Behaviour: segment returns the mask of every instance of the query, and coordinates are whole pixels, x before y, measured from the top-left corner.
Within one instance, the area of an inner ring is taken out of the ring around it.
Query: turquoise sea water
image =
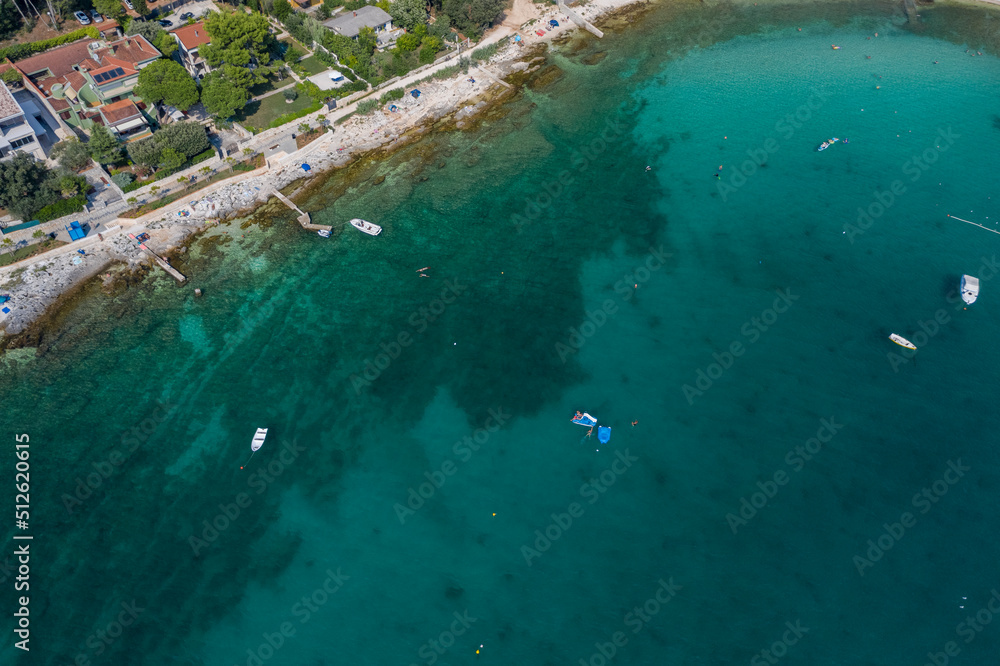
[[[0,645],[3,663],[61,664],[732,664],[921,664],[950,648],[954,664],[994,663],[1000,633],[987,604],[1000,583],[997,563],[996,346],[996,236],[946,217],[948,213],[993,227],[1000,219],[992,169],[1000,142],[996,103],[1000,61],[967,54],[961,38],[997,17],[986,10],[934,10],[918,32],[904,28],[890,5],[805,5],[734,8],[662,6],[626,32],[572,45],[549,57],[562,76],[532,90],[473,132],[434,135],[390,158],[335,177],[303,202],[322,223],[362,216],[386,228],[377,239],[342,229],[331,241],[305,233],[283,212],[268,226],[223,226],[193,244],[181,267],[193,281],[182,288],[156,275],[122,293],[85,297],[34,350],[6,353],[1,385],[11,470],[15,432],[31,436],[31,655]],[[613,429],[607,446],[568,420],[583,409]],[[967,310],[955,304],[962,273],[982,278],[982,298]],[[267,426],[269,440],[244,469],[254,428]],[[920,344],[912,359],[886,339],[893,331]],[[12,573],[4,581],[4,608],[15,609]],[[815,146],[833,136],[850,139],[818,154]]]

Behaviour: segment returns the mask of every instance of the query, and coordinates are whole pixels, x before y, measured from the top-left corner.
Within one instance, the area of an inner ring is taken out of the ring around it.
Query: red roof
[[[209,43],[211,39],[204,26],[204,22],[199,22],[194,24],[182,27],[172,32],[186,49],[190,51],[204,44]]]
[[[134,67],[139,63],[160,57],[161,53],[144,37],[140,35],[132,36],[110,43],[108,47],[96,50],[95,54],[103,63]]]
[[[19,61],[17,66],[22,71],[30,75],[46,69],[50,70],[53,76],[59,78],[72,71],[74,66],[89,58],[88,44],[93,40],[86,39],[62,46]]]
[[[125,120],[139,116],[140,112],[134,103],[130,100],[126,99],[101,107],[100,112],[106,119],[109,124],[114,125]]]

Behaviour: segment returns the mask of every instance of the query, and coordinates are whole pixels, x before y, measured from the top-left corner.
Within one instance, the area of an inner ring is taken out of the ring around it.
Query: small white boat
[[[268,429],[266,428],[258,428],[252,440],[251,446],[252,452],[250,457],[241,469],[242,469],[249,463],[256,451],[260,449],[264,442],[267,435]]]
[[[251,448],[254,452],[260,449],[266,438],[268,430],[267,428],[258,428],[254,436],[251,444]]]
[[[818,146],[817,151],[824,151],[835,143],[841,140],[836,137],[833,138],[824,142]]]
[[[324,230],[321,230],[317,231],[318,235],[324,238],[328,238],[331,236],[331,232],[328,230],[322,229]]]
[[[963,275],[961,281],[961,295],[964,302],[971,305],[976,301],[979,293],[979,279],[975,277],[967,275]]]
[[[898,334],[892,333],[889,339],[898,345],[908,349],[915,350],[918,348],[914,344]]]
[[[366,221],[358,218],[355,218],[349,221],[351,225],[365,233],[373,236],[377,236],[382,232],[382,228],[378,225]]]

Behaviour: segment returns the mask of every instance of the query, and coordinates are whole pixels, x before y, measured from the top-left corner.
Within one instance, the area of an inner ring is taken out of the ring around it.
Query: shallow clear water
[[[224,226],[193,245],[182,269],[194,279],[182,288],[159,276],[119,294],[86,297],[41,344],[38,358],[7,354],[1,391],[9,432],[28,432],[32,442],[32,654],[17,663],[200,664],[599,664],[614,651],[617,664],[748,663],[763,650],[800,664],[919,664],[954,640],[964,663],[987,663],[1000,644],[996,627],[959,624],[987,605],[996,580],[996,353],[995,236],[946,217],[948,213],[991,226],[1000,220],[991,168],[1000,142],[994,102],[1000,64],[993,56],[970,57],[954,37],[970,15],[937,10],[920,35],[903,29],[889,7],[839,5],[733,10],[668,6],[626,31],[551,56],[564,75],[524,96],[472,133],[436,135],[382,162],[358,166],[313,191],[303,204],[323,223],[363,216],[386,228],[378,239],[341,229],[331,241],[305,234],[281,211],[269,226]],[[953,295],[962,272],[980,276],[983,296],[965,311]],[[568,421],[579,408],[613,429],[607,446]],[[886,339],[893,331],[921,344],[912,360]],[[270,427],[267,443],[242,471],[258,426]],[[850,139],[819,154],[814,148],[832,136]],[[0,650],[5,663],[18,659],[9,641]]]

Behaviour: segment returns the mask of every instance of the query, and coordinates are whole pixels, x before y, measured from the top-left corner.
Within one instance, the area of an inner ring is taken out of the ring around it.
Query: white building
[[[38,119],[42,114],[33,101],[25,100],[23,108],[4,83],[0,82],[0,159],[7,158],[18,152],[28,153],[40,160],[45,160],[45,153],[40,142],[40,137],[46,137],[46,131]]]
[[[392,17],[382,9],[372,5],[367,5],[352,12],[346,12],[323,23],[323,25],[338,35],[342,35],[356,40],[361,29],[367,27],[371,28],[377,33],[388,31],[392,29]]]

